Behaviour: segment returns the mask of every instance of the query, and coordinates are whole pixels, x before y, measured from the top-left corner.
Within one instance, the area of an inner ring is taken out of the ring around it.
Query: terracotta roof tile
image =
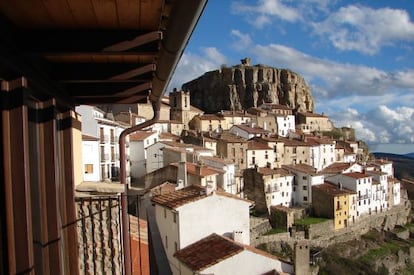
[[[282,168],[286,168],[285,169],[297,171],[309,174],[310,175],[315,175],[319,174],[317,173],[315,168],[309,165],[305,164],[301,163],[303,164],[289,165],[282,165]]]
[[[325,181],[325,183],[319,185],[315,185],[311,187],[314,189],[319,190],[328,194],[332,196],[347,195],[351,194],[355,194],[357,193],[353,191],[345,188],[340,189],[338,186],[331,182],[327,181]]]
[[[282,176],[286,176],[291,175],[286,169],[280,168],[275,168],[273,169],[265,167],[261,167],[259,168],[258,169],[258,173],[262,174],[263,175],[274,175],[278,174]]]
[[[145,131],[138,131],[128,136],[130,137],[130,141],[142,141],[152,135],[156,133],[157,132]]]
[[[201,199],[207,197],[204,187],[197,185],[192,185],[187,187],[186,187],[167,194],[159,195],[152,198],[152,201],[166,207],[173,209],[186,204],[190,202],[193,202]]]
[[[267,144],[260,142],[252,140],[251,140],[249,141],[248,142],[248,150],[272,150]]]
[[[174,256],[187,266],[193,271],[198,271],[206,268],[220,262],[237,254],[244,250],[243,246],[228,239],[214,233],[176,252]]]
[[[270,133],[270,132],[260,127],[252,127],[246,124],[241,124],[232,126],[243,130],[250,134],[263,134]]]
[[[349,163],[341,162],[337,162],[328,166],[321,171],[321,173],[325,174],[329,174],[333,173],[338,174],[336,173],[341,173],[350,167],[351,167],[351,164]]]

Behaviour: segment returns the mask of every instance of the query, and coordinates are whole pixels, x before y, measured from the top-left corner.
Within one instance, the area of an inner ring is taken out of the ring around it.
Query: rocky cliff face
[[[296,73],[286,69],[280,69],[258,64],[251,67],[249,59],[243,59],[242,64],[227,68],[208,72],[196,79],[182,85],[182,89],[190,91],[191,104],[201,109],[207,113],[213,113],[222,110],[241,110],[259,106],[263,103],[272,103],[286,105],[294,109],[296,108],[300,111],[306,111],[313,112],[314,106],[314,100],[311,94],[310,88],[302,77]]]

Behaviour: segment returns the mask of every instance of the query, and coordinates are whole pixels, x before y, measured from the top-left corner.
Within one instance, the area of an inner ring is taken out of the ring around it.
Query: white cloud
[[[279,44],[272,44],[264,46],[260,45],[255,46],[254,51],[256,55],[257,62],[273,66],[288,68],[303,75],[307,81],[313,85],[323,87],[323,92],[312,91],[321,98],[348,97],[353,95],[364,96],[377,96],[389,94],[390,90],[405,89],[414,90],[414,70],[406,71],[401,71],[390,73],[379,69],[361,65],[335,62],[330,60],[317,58],[306,54],[295,49]]]
[[[257,28],[261,28],[266,25],[270,24],[273,20],[275,18],[290,22],[297,22],[300,18],[300,13],[296,8],[285,5],[282,0],[259,0],[257,5],[246,5],[240,2],[233,2],[232,7],[232,12],[238,14],[243,14],[247,16],[249,22]]]
[[[355,129],[358,138],[370,143],[414,143],[414,108],[403,106],[392,109],[384,105],[379,106],[374,108],[365,113],[361,113],[353,109],[347,109],[333,114],[329,117],[334,121],[335,126],[339,127],[344,126],[350,126]]]
[[[386,8],[375,9],[363,6],[350,5],[341,8],[336,12],[331,14],[323,21],[311,24],[316,34],[323,36],[326,35],[334,47],[341,50],[348,51],[352,50],[371,55],[378,53],[382,47],[392,45],[397,41],[414,41],[414,23],[410,19],[409,14],[405,10]]]
[[[237,38],[237,41],[232,45],[235,50],[240,51],[246,50],[246,48],[250,47],[252,43],[252,41],[249,35],[247,34],[242,33],[238,30],[232,30],[231,33],[231,35]]]
[[[209,71],[218,69],[222,65],[227,63],[226,57],[214,47],[207,47],[202,49],[202,55],[200,55],[189,53],[184,53],[181,58],[174,73],[173,77],[170,82],[168,87],[166,93],[170,92],[174,88],[181,88],[182,84],[192,80],[200,76]]]

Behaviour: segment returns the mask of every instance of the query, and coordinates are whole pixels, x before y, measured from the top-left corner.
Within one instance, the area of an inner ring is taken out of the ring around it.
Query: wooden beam
[[[152,42],[161,40],[162,38],[162,32],[160,31],[154,31],[141,35],[140,35],[131,40],[124,41],[104,48],[103,51],[115,51],[117,52],[130,50],[142,45]]]

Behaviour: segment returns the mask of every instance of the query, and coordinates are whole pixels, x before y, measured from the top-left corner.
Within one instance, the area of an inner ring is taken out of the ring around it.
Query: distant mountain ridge
[[[405,178],[405,179],[414,180],[414,153],[411,153],[403,155],[387,153],[375,152],[377,153],[372,153],[377,159],[380,158],[389,160],[393,162],[394,166],[394,175],[395,177],[400,179]]]

